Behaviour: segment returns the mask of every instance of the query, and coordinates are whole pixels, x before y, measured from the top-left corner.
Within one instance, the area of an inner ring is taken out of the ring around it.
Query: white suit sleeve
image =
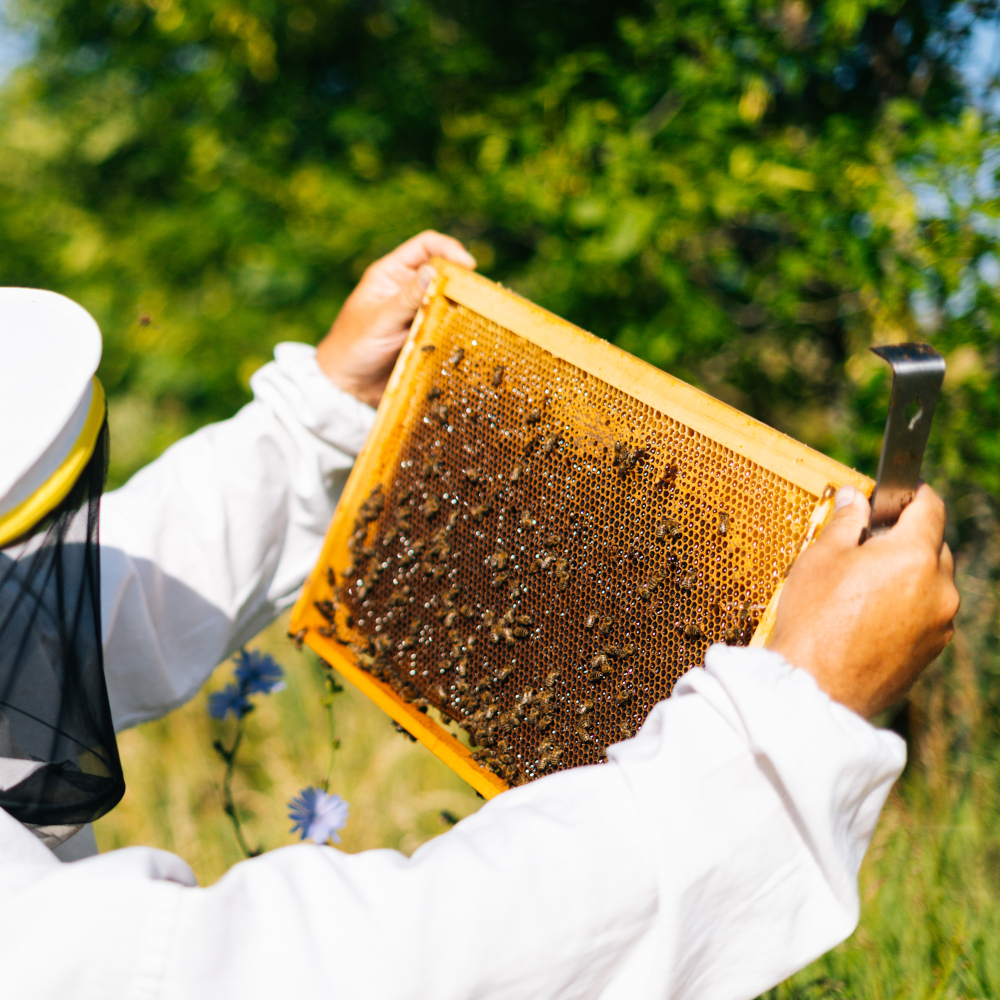
[[[664,998],[750,1000],[843,939],[858,921],[857,871],[886,795],[905,762],[902,740],[871,726],[821,693],[812,678],[767,651],[711,649],[705,670],[691,671],[652,714],[638,736],[611,749],[608,764],[564,772],[507,792],[408,858],[386,850],[353,855],[309,845],[286,848],[237,865],[211,889],[194,888],[184,864],[162,852],[135,848],[61,866],[13,820],[0,825],[0,929],[0,966],[12,994],[24,1000],[72,995],[169,1000],[254,1000],[281,996],[375,1000],[548,1000]]]
[[[334,387],[317,365],[313,348],[300,344],[280,344],[274,359],[250,380],[255,399],[230,420],[206,427],[172,446],[161,457],[102,500],[101,525],[102,612],[105,635],[105,661],[112,711],[119,729],[165,714],[191,697],[221,660],[240,647],[292,602],[315,560],[350,468],[372,425],[375,411]]]

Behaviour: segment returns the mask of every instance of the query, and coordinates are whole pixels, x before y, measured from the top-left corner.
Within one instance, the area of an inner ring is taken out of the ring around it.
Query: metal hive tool
[[[701,663],[709,643],[763,644],[769,634],[777,592],[792,562],[829,515],[836,486],[851,483],[871,495],[872,481],[473,274],[437,261],[438,273],[394,371],[368,444],[359,457],[328,533],[322,556],[293,612],[292,631],[487,797],[550,772],[604,760],[607,746],[632,734],[685,671]]]

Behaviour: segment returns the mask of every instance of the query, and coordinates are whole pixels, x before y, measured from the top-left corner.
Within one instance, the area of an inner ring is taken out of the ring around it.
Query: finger
[[[954,577],[954,562],[953,555],[947,543],[943,543],[939,558],[939,566],[942,572],[949,577]]]
[[[460,266],[472,269],[476,268],[476,260],[458,240],[432,230],[427,230],[413,237],[392,251],[387,257],[412,269],[416,269],[434,256],[440,256]]]
[[[380,319],[383,329],[399,330],[401,335],[405,334],[422,303],[426,289],[431,281],[436,275],[435,269],[428,264],[420,266],[415,276],[400,289],[397,294],[383,303],[379,308]]]
[[[907,536],[913,541],[931,546],[935,552],[940,551],[943,541],[946,516],[945,506],[942,500],[928,484],[922,482],[913,500],[902,512],[896,524],[888,532],[889,536],[903,537]]]
[[[843,486],[838,491],[835,498],[835,513],[823,530],[815,545],[831,549],[848,549],[857,547],[860,541],[862,531],[868,527],[870,513],[869,504],[863,493],[852,486]]]

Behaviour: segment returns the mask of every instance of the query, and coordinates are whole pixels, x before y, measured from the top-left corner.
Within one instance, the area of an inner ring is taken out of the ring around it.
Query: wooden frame
[[[360,505],[371,485],[395,460],[402,442],[389,436],[410,403],[400,388],[404,372],[425,318],[428,303],[440,296],[465,307],[710,438],[818,498],[797,555],[816,538],[832,512],[835,487],[851,484],[870,497],[874,485],[872,480],[636,358],[480,276],[439,259],[433,262],[439,274],[430,286],[388,384],[369,440],[380,442],[377,461],[366,451],[358,458],[337,510],[353,511]],[[330,597],[325,566],[345,564],[347,531],[336,532],[336,515],[319,560],[292,612],[291,631],[485,797],[490,798],[507,788],[504,781],[476,763],[467,747],[427,715],[405,701],[390,687],[359,667],[346,647],[328,635],[328,623],[316,606],[316,600]],[[755,646],[765,645],[772,629],[780,590],[779,584],[750,643]]]

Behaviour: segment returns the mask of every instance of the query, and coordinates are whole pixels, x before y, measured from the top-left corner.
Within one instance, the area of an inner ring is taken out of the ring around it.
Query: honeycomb
[[[405,362],[406,403],[391,437],[373,445],[380,450],[354,508],[337,512],[348,540],[327,570],[331,596],[314,603],[329,624],[321,631],[348,646],[358,665],[424,712],[429,708],[465,732],[477,762],[513,786],[565,768],[604,761],[608,746],[632,735],[685,672],[702,663],[709,643],[747,644],[799,545],[818,500],[814,494],[441,294],[432,299]]]

